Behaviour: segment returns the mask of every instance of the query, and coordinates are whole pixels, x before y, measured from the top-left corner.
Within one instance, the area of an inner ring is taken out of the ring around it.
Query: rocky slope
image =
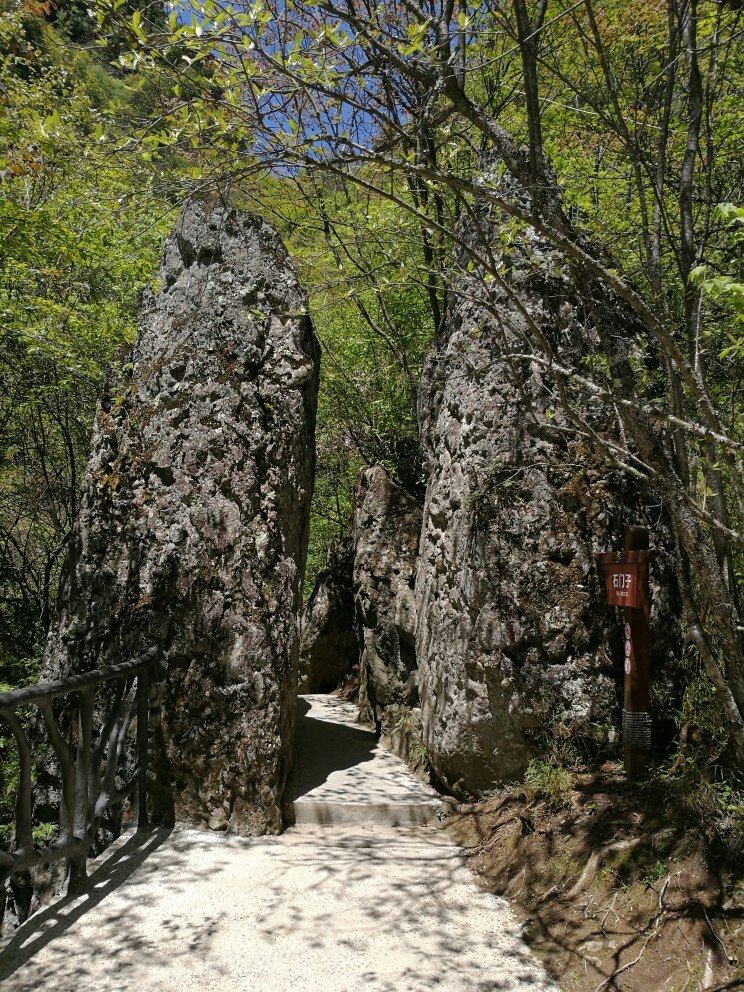
[[[49,637],[42,679],[82,671],[132,658],[155,646],[167,666],[159,701],[160,725],[153,762],[161,777],[154,797],[162,815],[243,834],[274,832],[281,828],[280,804],[291,744],[298,652],[298,622],[314,465],[314,426],[320,354],[296,277],[277,235],[259,220],[218,205],[187,204],[165,246],[157,288],[146,300],[127,377],[100,405],[77,525],[59,597],[59,614]]]
[[[565,992],[627,992],[694,989],[723,992],[741,987],[744,952],[744,864],[739,853],[727,858],[719,830],[694,821],[684,780],[629,783],[620,766],[608,763],[597,773],[563,771],[536,783],[500,791],[480,802],[461,804],[441,825],[465,851],[476,878],[485,889],[507,899],[522,924],[522,936]]]

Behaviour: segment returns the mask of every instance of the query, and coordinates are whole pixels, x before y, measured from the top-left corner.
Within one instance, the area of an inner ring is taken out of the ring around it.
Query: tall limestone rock
[[[303,610],[300,649],[299,693],[323,693],[333,691],[351,672],[359,657],[359,644],[355,613],[353,587],[353,548],[349,537],[334,540],[329,550],[325,567],[319,572],[311,595]]]
[[[298,655],[298,625],[314,465],[314,437],[319,351],[295,273],[276,234],[260,220],[216,204],[187,204],[165,246],[157,290],[146,297],[127,379],[99,407],[77,524],[59,598],[59,614],[47,644],[44,679],[129,660],[152,646],[160,650],[166,669],[159,706],[161,753],[153,757],[177,819],[242,834],[274,832],[281,828],[280,804],[291,744]]]
[[[539,364],[513,356],[522,351],[535,323],[550,340],[558,355],[578,359],[594,331],[562,258],[533,230],[499,239],[509,226],[496,209],[481,209],[482,229],[491,233],[496,264],[502,264],[506,286],[492,283],[488,305],[481,303],[482,284],[466,275],[462,279],[443,334],[428,358],[421,383],[419,410],[428,479],[416,593],[417,632],[416,645],[425,744],[432,767],[443,783],[460,795],[476,793],[522,774],[535,744],[550,731],[556,717],[569,734],[608,734],[619,713],[621,631],[605,604],[593,559],[594,552],[621,548],[624,523],[650,523],[653,543],[663,549],[669,534],[659,525],[660,505],[647,508],[634,483],[593,454],[568,428]],[[654,671],[663,677],[677,644],[675,585],[668,555],[663,554],[652,570]],[[611,299],[597,302],[607,321],[617,320]],[[529,201],[524,192],[501,181],[500,193]],[[497,185],[495,168],[483,181]],[[473,237],[471,224],[462,236]]]
[[[360,708],[362,713],[389,732],[393,728],[384,726],[386,709],[417,706],[418,694],[415,646],[415,614],[414,587],[421,522],[421,508],[410,495],[396,485],[381,466],[366,466],[360,472],[355,491],[352,537],[354,549],[354,593],[362,647],[360,661]]]

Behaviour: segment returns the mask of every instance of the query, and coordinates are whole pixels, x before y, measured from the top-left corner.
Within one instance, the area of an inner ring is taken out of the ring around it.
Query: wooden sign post
[[[649,550],[649,535],[646,527],[626,526],[625,531],[625,551],[621,554],[609,552],[597,555],[596,560],[604,572],[608,605],[622,606],[624,614],[624,686],[623,731],[624,763],[627,775],[632,778],[642,775],[648,765],[651,740],[649,656],[650,648],[650,612],[649,565],[658,555]]]

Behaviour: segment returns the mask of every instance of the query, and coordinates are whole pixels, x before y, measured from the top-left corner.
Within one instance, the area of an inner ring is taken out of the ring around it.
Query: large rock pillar
[[[59,615],[49,638],[43,678],[73,673],[129,659],[155,646],[167,665],[160,703],[160,752],[154,760],[178,820],[248,835],[280,830],[280,803],[291,747],[298,653],[298,625],[314,466],[314,427],[320,354],[295,273],[276,234],[260,220],[217,204],[187,204],[165,248],[156,288],[146,296],[133,355],[124,379],[99,406],[77,524],[59,596]]]
[[[299,693],[330,693],[349,675],[359,659],[359,643],[355,616],[353,586],[353,548],[348,538],[337,538],[331,545],[324,568],[319,572],[310,598],[303,611],[300,653]]]
[[[669,679],[670,663],[679,647],[678,604],[663,507],[624,473],[595,451],[559,407],[551,380],[540,364],[523,356],[537,327],[561,361],[574,366],[591,353],[598,320],[633,338],[621,308],[608,292],[598,293],[596,312],[589,313],[562,257],[532,228],[516,231],[496,208],[481,207],[479,221],[503,277],[490,286],[468,273],[465,254],[443,333],[427,358],[418,401],[428,478],[416,589],[416,651],[425,745],[435,775],[458,795],[475,795],[522,774],[532,754],[557,732],[600,743],[612,740],[619,712],[621,628],[605,605],[593,558],[596,551],[621,547],[625,523],[648,523],[661,556],[654,566],[654,668],[658,685]],[[484,184],[529,205],[527,193],[499,177],[496,165],[484,174]],[[601,427],[603,410],[578,397],[589,420]],[[476,237],[469,217],[459,233],[464,240]]]
[[[389,732],[391,728],[384,717],[387,710],[398,712],[401,707],[416,707],[418,700],[415,640],[416,629],[414,591],[418,547],[421,529],[421,508],[409,494],[396,485],[381,466],[364,466],[360,472],[355,491],[352,540],[354,547],[354,595],[361,642],[360,671],[360,707],[362,714]]]

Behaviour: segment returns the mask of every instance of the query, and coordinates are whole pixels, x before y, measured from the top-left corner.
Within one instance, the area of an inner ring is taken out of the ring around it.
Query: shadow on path
[[[557,992],[517,936],[517,925],[504,903],[476,889],[457,848],[436,832],[319,828],[270,837],[242,838],[192,830],[174,831],[164,844],[159,837],[150,842],[149,852],[131,850],[141,866],[93,910],[84,896],[75,925],[58,926],[59,913],[52,914],[53,934],[31,936],[28,958],[1,989],[11,992],[219,992],[286,992],[290,990],[405,992]]]
[[[97,906],[111,893],[128,880],[135,871],[143,865],[147,858],[167,840],[172,831],[168,829],[162,829],[146,834],[136,833],[106,859],[89,877],[90,890],[80,895],[62,897],[46,908],[36,913],[22,925],[17,930],[2,948],[0,955],[0,982],[6,980],[43,948],[62,935],[85,914]]]
[[[358,728],[308,716],[311,706],[307,700],[299,696],[297,704],[292,770],[284,794],[283,803],[291,803],[326,782],[333,772],[348,769],[371,760],[377,745],[376,734],[370,729]],[[332,698],[328,697],[328,705],[332,705]]]

